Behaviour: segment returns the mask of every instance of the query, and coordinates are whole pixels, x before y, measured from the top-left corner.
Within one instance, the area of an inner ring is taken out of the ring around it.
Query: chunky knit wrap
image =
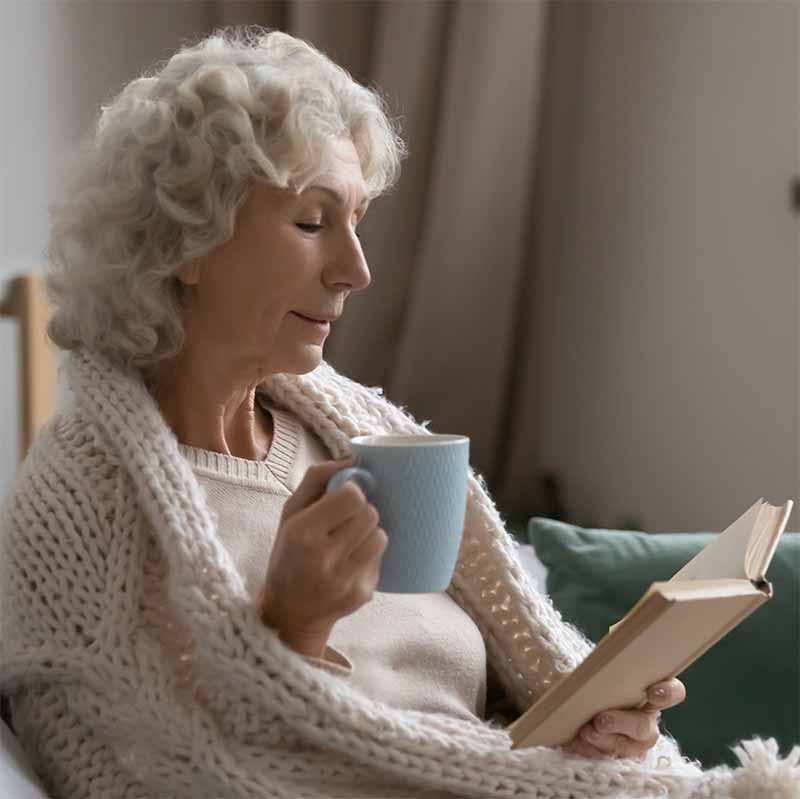
[[[86,350],[69,354],[68,374],[74,402],[46,425],[23,464],[7,498],[2,519],[2,664],[0,690],[11,697],[16,731],[54,795],[70,797],[180,799],[346,797],[365,784],[382,786],[373,797],[555,797],[578,799],[613,797],[741,797],[752,795],[793,798],[800,778],[800,747],[781,760],[772,741],[751,740],[737,749],[743,766],[704,771],[681,757],[674,743],[664,735],[645,761],[580,758],[555,747],[512,750],[508,732],[492,722],[467,722],[439,714],[400,710],[372,699],[288,649],[260,620],[229,555],[215,535],[215,522],[200,487],[138,372]],[[515,557],[513,544],[480,477],[471,472],[463,542],[449,594],[473,620],[483,634],[489,659],[510,698],[522,711],[560,675],[572,670],[592,647],[533,586]],[[340,458],[349,452],[350,437],[380,432],[429,433],[377,390],[350,381],[324,362],[308,375],[273,374],[261,387],[277,405],[293,412]],[[185,673],[177,676],[150,630],[154,619],[166,620],[185,643]]]

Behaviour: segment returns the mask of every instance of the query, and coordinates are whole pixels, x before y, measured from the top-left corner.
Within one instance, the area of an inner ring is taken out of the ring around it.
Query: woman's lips
[[[301,320],[305,322],[308,327],[315,330],[317,334],[322,336],[324,338],[330,333],[330,323],[326,321],[317,321],[304,316],[296,312],[290,312]]]

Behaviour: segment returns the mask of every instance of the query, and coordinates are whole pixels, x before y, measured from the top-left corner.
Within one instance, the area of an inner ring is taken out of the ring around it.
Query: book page
[[[781,507],[772,505],[761,498],[734,522],[705,546],[702,550],[670,579],[675,582],[697,580],[741,579],[758,581],[763,578],[793,507],[793,503],[790,499]],[[609,633],[636,610],[654,589],[652,585],[631,610],[621,619],[609,627]]]
[[[753,536],[746,556],[745,569],[748,576],[751,580],[757,581],[765,579],[766,573],[774,555],[779,539],[785,528],[793,507],[793,501],[789,500],[781,508],[765,503],[759,516],[758,523],[759,528]]]
[[[766,504],[761,498],[726,529],[715,538],[681,569],[671,579],[680,580],[729,578],[749,579],[745,567],[747,552],[753,530],[756,525],[762,506]]]

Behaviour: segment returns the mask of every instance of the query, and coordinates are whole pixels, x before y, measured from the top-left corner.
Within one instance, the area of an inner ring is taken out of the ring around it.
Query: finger
[[[607,757],[607,754],[582,738],[577,737],[561,747],[566,752],[589,758],[594,758]]]
[[[354,482],[349,480],[330,493],[325,493],[309,506],[295,514],[291,521],[294,526],[304,530],[312,536],[330,535],[338,528],[349,520],[357,517],[369,504],[361,488]]]
[[[686,691],[685,686],[677,677],[672,679],[657,683],[648,688],[647,695],[648,702],[642,709],[646,710],[670,708],[684,701],[686,697]]]
[[[380,518],[376,507],[367,501],[353,516],[331,531],[332,544],[339,550],[339,556],[344,559],[350,557],[371,534],[374,529],[379,526]]]
[[[282,513],[283,520],[287,520],[307,507],[325,494],[328,482],[333,475],[340,470],[351,466],[355,457],[351,455],[344,459],[320,462],[309,467],[297,488],[285,503]]]
[[[375,568],[374,573],[379,578],[381,557],[388,544],[388,536],[383,528],[375,527],[362,542],[359,547],[350,554],[348,561],[348,566],[356,572],[364,570],[368,565],[373,564]]]
[[[600,734],[619,734],[635,740],[642,741],[650,740],[654,734],[658,736],[658,720],[660,716],[659,712],[648,712],[640,710],[627,711],[623,710],[612,710],[603,712],[594,717],[590,726],[596,732]]]
[[[592,722],[585,725],[586,735],[582,736],[585,740],[591,740],[605,750],[613,749],[614,744],[620,737],[625,738],[648,749],[655,745],[660,736],[658,721],[660,717],[660,712],[648,714],[640,711],[607,711],[597,716]],[[613,723],[604,729],[599,730],[596,725],[605,717],[613,718]]]
[[[650,744],[615,733],[605,734],[598,733],[591,725],[585,725],[579,734],[582,739],[607,755],[618,758],[630,758],[641,759],[652,746],[657,738]]]

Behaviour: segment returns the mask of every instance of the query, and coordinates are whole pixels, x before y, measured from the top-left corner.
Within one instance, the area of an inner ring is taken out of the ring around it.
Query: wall
[[[539,466],[563,477],[567,509],[583,523],[612,527],[631,517],[649,530],[720,530],[762,496],[775,504],[800,497],[798,408],[798,217],[789,204],[791,178],[798,173],[798,5],[794,3],[599,3],[555,5],[554,84],[547,101],[541,185],[539,190],[537,302],[531,321],[538,375],[528,390],[532,428],[539,431]],[[796,510],[788,529],[800,529]]]
[[[541,364],[531,422],[540,430],[540,465],[564,476],[568,506],[585,521],[608,525],[633,515],[650,529],[719,529],[761,495],[775,502],[800,495],[798,469],[798,220],[787,203],[789,178],[798,170],[797,4],[608,2],[582,4],[579,25],[556,43],[571,57],[571,76],[555,101],[565,108],[572,135],[556,128],[549,133],[542,178],[537,305],[532,320],[536,360]],[[214,13],[210,4],[189,2],[43,3],[29,0],[5,5],[1,62],[6,80],[2,133],[0,290],[10,275],[42,264],[48,228],[46,205],[58,196],[60,163],[77,145],[97,106],[134,76],[178,46],[182,39],[208,30]],[[0,319],[0,493],[6,489],[15,469],[17,448],[16,345],[14,324]],[[574,13],[574,4],[556,3],[556,14]]]
[[[5,81],[2,126],[2,176],[0,187],[0,292],[5,293],[8,279],[16,273],[31,271],[43,264],[49,226],[47,206],[61,195],[60,172],[65,155],[75,151],[96,110],[136,75],[170,54],[183,40],[206,32],[213,19],[213,4],[188,2],[76,3],[28,1],[3,4],[3,24],[0,66]],[[5,492],[16,469],[18,448],[17,346],[16,327],[12,320],[0,318],[0,373],[4,390],[0,392],[0,494]]]

